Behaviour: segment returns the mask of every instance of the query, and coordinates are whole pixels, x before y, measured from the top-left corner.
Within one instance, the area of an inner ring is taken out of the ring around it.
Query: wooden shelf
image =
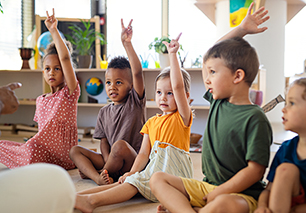
[[[78,103],[78,107],[96,107],[101,108],[107,105],[107,103]],[[156,109],[158,108],[155,102],[156,101],[147,101],[146,103],[146,107],[149,109]],[[36,105],[36,101],[24,100],[19,100],[20,105]],[[192,105],[191,108],[194,109],[208,110],[209,108],[209,106],[207,105]]]
[[[0,72],[35,72],[42,73],[42,70],[40,69],[23,69],[21,70],[0,70]],[[104,72],[107,70],[105,69],[95,69],[97,68],[90,69],[78,68],[74,70],[76,73],[83,72]],[[162,70],[161,68],[156,68],[152,69],[148,68],[144,68],[143,71],[146,72],[158,72]],[[197,72],[202,71],[202,68],[185,68],[186,71],[191,72],[195,71]]]

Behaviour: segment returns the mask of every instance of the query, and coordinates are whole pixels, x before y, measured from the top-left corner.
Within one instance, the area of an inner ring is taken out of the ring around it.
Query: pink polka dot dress
[[[24,144],[5,140],[0,141],[0,162],[12,169],[18,167],[40,162],[55,164],[67,169],[72,169],[76,167],[69,157],[69,150],[78,143],[77,130],[77,103],[80,93],[79,84],[70,96],[67,85],[59,91],[47,97],[44,95],[39,96],[36,101],[36,110],[34,119],[38,124],[39,129],[38,133]]]

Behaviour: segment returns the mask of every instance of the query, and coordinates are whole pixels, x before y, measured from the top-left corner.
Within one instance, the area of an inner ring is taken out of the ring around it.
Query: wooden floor
[[[156,208],[158,205],[158,203],[153,203],[147,200],[140,196],[138,196],[126,202],[118,204],[101,207],[95,209],[94,213],[105,212],[111,213],[130,212],[149,213],[156,212]],[[285,140],[289,139],[296,135],[292,132],[284,131],[281,124],[272,124],[273,130],[274,143],[271,147],[271,152],[270,163],[273,158],[275,153],[279,147],[279,144]],[[79,191],[93,187],[98,186],[91,180],[84,180],[80,178],[79,174],[77,169],[68,171],[76,188],[77,191]],[[201,170],[201,153],[191,153],[191,157],[193,162],[194,170],[194,178],[200,180],[203,178]],[[79,144],[85,147],[95,149],[99,149],[99,143],[95,142],[96,143],[88,142],[80,142]],[[0,139],[5,139],[15,141],[22,142],[21,138],[4,137],[3,135]],[[0,171],[8,169],[4,165],[0,163]],[[74,213],[79,213],[80,211],[74,209]],[[266,173],[267,175],[268,169]]]

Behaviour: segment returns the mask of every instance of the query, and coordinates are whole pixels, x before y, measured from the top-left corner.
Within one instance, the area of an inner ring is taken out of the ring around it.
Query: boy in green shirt
[[[270,147],[272,140],[272,130],[270,124],[261,108],[251,103],[249,97],[249,89],[258,72],[259,66],[258,58],[255,49],[248,44],[242,37],[247,34],[262,32],[267,29],[257,27],[269,18],[264,16],[268,13],[262,8],[251,15],[252,2],[244,22],[225,36],[205,54],[203,66],[203,78],[207,91],[204,96],[211,104],[207,123],[207,127],[204,135],[202,151],[202,170],[205,177],[203,181],[178,177],[160,172],[153,175],[150,181],[150,185],[153,192],[162,205],[158,207],[158,211],[183,212],[195,212],[194,207],[201,208],[198,212],[251,212],[256,209],[258,196],[264,188],[261,181],[269,162]]]

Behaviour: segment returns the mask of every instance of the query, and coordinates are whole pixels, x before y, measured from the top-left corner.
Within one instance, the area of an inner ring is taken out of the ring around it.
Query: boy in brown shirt
[[[121,39],[124,47],[130,61],[123,57],[117,57],[112,59],[105,74],[105,86],[106,92],[112,103],[100,109],[95,130],[93,137],[101,140],[100,145],[101,154],[90,150],[80,146],[76,146],[71,149],[70,154],[71,158],[79,169],[82,178],[89,178],[93,180],[99,185],[108,184],[118,179],[121,175],[130,170],[141,145],[142,139],[140,131],[145,122],[145,97],[142,67],[138,57],[132,45],[131,40],[133,31],[132,30],[131,21],[126,29],[121,19],[122,30]]]

